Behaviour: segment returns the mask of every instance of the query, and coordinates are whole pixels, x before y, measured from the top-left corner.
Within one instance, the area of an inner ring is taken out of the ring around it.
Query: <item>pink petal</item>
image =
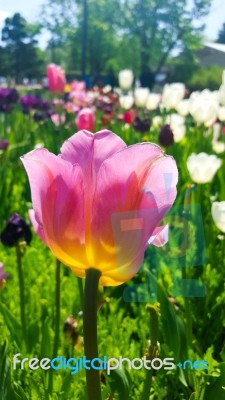
[[[43,230],[45,241],[57,258],[70,266],[77,266],[78,269],[88,265],[85,249],[84,212],[84,202],[83,179],[81,168],[77,165],[73,165],[59,157],[50,153],[45,149],[38,149],[25,155],[21,159],[27,172],[31,188],[32,199],[35,216],[35,220]]]
[[[154,230],[152,235],[148,241],[148,244],[152,244],[157,247],[161,247],[165,245],[168,241],[169,235],[169,229],[168,225],[164,225],[166,226],[162,226],[158,227]]]
[[[33,226],[35,232],[44,243],[46,244],[45,238],[44,236],[44,232],[42,227],[43,226],[39,224],[35,216],[35,211],[32,209],[28,212],[30,220]]]
[[[166,213],[172,205],[176,196],[176,186],[178,175],[175,162],[172,157],[166,157],[159,147],[150,143],[145,143],[128,147],[114,155],[103,163],[99,171],[93,206],[93,217],[91,231],[92,240],[95,244],[93,260],[97,266],[100,262],[100,269],[107,271],[107,275],[118,280],[121,272],[121,281],[124,281],[124,277],[133,275],[140,267],[148,241]]]
[[[122,139],[113,133],[107,130],[103,130],[98,132],[94,134],[88,131],[84,130],[78,132],[65,142],[61,148],[62,158],[68,161],[73,164],[79,164],[84,172],[87,172],[87,169],[90,169],[89,174],[92,172],[93,175],[96,175],[103,161],[119,151],[125,148],[126,146]]]

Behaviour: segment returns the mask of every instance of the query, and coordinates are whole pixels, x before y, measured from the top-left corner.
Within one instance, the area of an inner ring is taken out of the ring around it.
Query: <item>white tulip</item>
[[[195,121],[199,124],[203,124],[207,127],[211,126],[216,120],[217,118],[218,108],[218,104],[215,99],[215,96],[208,92],[205,91],[201,94],[197,95],[191,99],[190,104],[190,110],[189,110]]]
[[[148,97],[147,98],[146,105],[146,109],[150,111],[155,110],[158,108],[161,98],[161,95],[157,93],[149,93]]]
[[[162,98],[162,102],[168,110],[175,108],[184,97],[185,95],[185,85],[182,83],[173,83],[171,84],[166,84],[163,89]]]
[[[125,96],[120,96],[119,99],[120,105],[123,109],[128,110],[132,107],[134,103],[134,99],[133,96],[129,95],[123,95]]]
[[[201,152],[203,153],[196,154],[194,153],[189,156],[187,160],[187,167],[190,175],[193,181],[200,184],[207,183],[211,181],[219,168],[221,167],[222,163],[220,159],[215,155],[208,155],[207,153]]]
[[[152,123],[151,126],[152,128],[156,128],[160,127],[163,123],[163,118],[161,116],[157,115],[158,116],[154,116],[152,119]]]
[[[225,201],[220,201],[222,202],[214,202],[211,209],[212,215],[214,222],[218,229],[225,233]]]
[[[212,141],[212,145],[213,151],[217,154],[221,154],[225,152],[225,143],[221,141]]]
[[[185,118],[182,116],[178,114],[172,114],[166,117],[166,124],[169,124],[174,136],[174,141],[176,142],[180,142],[183,138],[185,135],[186,131],[185,122]]]
[[[149,89],[148,88],[144,88],[140,87],[141,88],[136,88],[134,92],[135,102],[135,104],[139,107],[145,107],[149,93]]]
[[[185,99],[181,101],[180,101],[176,107],[177,112],[182,116],[187,116],[189,112],[190,102],[190,100],[189,99]]]
[[[118,77],[119,81],[119,85],[121,89],[125,90],[129,90],[132,86],[134,78],[132,70],[128,69],[125,69],[120,71]]]

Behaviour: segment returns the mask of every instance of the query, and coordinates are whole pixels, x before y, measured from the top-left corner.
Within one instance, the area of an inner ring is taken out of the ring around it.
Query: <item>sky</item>
[[[29,22],[33,22],[37,20],[41,5],[45,0],[0,0],[0,28],[2,28],[3,22],[6,17],[12,15],[16,12],[20,12]],[[204,21],[206,25],[205,36],[207,41],[215,41],[217,37],[218,32],[222,26],[225,21],[225,0],[212,0],[211,10],[209,14]],[[45,32],[40,38],[40,45],[43,49],[45,47],[48,36]]]

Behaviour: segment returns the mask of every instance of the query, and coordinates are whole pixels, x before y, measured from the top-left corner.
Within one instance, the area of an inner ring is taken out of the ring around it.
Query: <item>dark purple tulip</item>
[[[39,104],[39,98],[38,100],[37,96],[31,95],[26,95],[20,98],[20,103],[24,112],[26,113],[33,109],[37,108],[38,102]]]
[[[133,122],[133,126],[136,131],[141,133],[145,133],[149,131],[151,124],[150,119],[147,118],[143,119],[139,119],[141,118],[137,116],[134,120]]]
[[[16,246],[19,241],[21,240],[25,240],[27,244],[30,244],[32,237],[31,231],[29,226],[25,221],[19,214],[15,213],[9,219],[6,224],[5,229],[1,232],[0,237],[1,241],[3,245],[11,247]]]
[[[163,147],[168,147],[172,145],[173,145],[174,141],[174,137],[173,133],[169,124],[167,124],[163,126],[160,131],[158,140],[159,140],[160,145],[165,146]]]
[[[1,140],[0,141],[0,150],[6,150],[7,149],[9,145],[9,141],[5,139]]]

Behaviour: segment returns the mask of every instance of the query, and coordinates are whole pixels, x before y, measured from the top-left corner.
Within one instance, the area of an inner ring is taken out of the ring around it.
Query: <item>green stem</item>
[[[16,247],[16,253],[18,272],[19,285],[20,295],[20,314],[23,337],[26,347],[27,351],[29,347],[28,343],[27,328],[26,324],[25,305],[25,293],[24,280],[22,262],[22,256],[21,249],[19,244],[17,244]]]
[[[55,283],[55,332],[53,348],[53,354],[52,358],[58,357],[57,356],[59,344],[60,324],[60,273],[60,261],[56,259]],[[50,369],[49,374],[48,391],[51,395],[52,392],[53,386],[53,371],[54,370]]]
[[[77,277],[79,278],[77,278],[79,292],[80,302],[81,310],[83,310],[83,299],[84,295],[83,290],[83,282],[82,278]]]
[[[91,360],[98,357],[97,325],[97,305],[98,285],[101,274],[100,271],[93,268],[91,268],[86,271],[86,280],[84,294],[84,304],[83,325],[84,343],[84,347],[85,355],[87,360]],[[90,368],[90,370],[86,370],[87,397],[87,400],[101,400],[101,392],[99,371]]]
[[[156,357],[157,348],[158,330],[159,307],[158,303],[157,302],[156,304],[152,305],[148,304],[146,308],[149,312],[150,317],[149,321],[150,333],[150,343],[148,352],[149,354],[149,360],[150,360]],[[150,394],[152,381],[153,374],[153,370],[152,368],[150,369],[146,369],[146,374],[143,391],[142,393],[141,400],[147,400],[150,398]]]

